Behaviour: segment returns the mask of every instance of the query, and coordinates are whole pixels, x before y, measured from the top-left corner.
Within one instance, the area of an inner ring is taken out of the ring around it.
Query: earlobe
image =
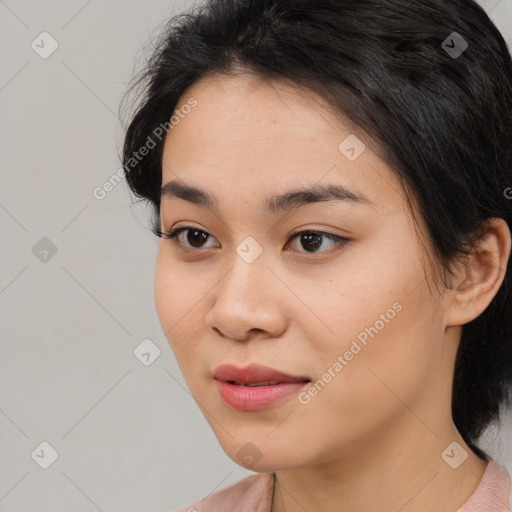
[[[452,298],[448,311],[447,326],[463,325],[478,317],[488,306],[497,293],[504,279],[511,250],[511,233],[507,224],[502,218],[493,218],[483,222],[484,232],[469,255],[461,266],[451,294]]]

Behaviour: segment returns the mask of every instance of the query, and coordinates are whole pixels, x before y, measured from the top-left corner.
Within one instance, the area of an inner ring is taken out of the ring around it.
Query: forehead
[[[214,191],[220,196],[229,189],[232,194],[234,183],[240,198],[258,195],[268,196],[292,187],[335,183],[363,192],[374,204],[386,199],[394,202],[402,200],[395,173],[369,148],[373,143],[362,131],[335,112],[324,99],[308,89],[299,88],[287,83],[266,80],[253,76],[231,77],[216,75],[195,83],[183,94],[175,109],[180,121],[171,127],[165,141],[162,163],[162,184],[178,179]],[[193,109],[182,109],[192,99],[198,102]]]
[[[184,92],[178,102],[175,111],[180,111],[191,98],[197,99],[198,104],[188,116],[180,116],[182,126],[180,132],[184,132],[186,117],[195,120],[193,129],[204,128],[211,139],[224,139],[228,133],[232,139],[247,140],[248,135],[254,134],[254,142],[280,143],[285,140],[297,141],[297,136],[304,138],[311,138],[321,134],[339,137],[344,131],[355,134],[370,147],[373,142],[361,129],[340,113],[320,95],[309,89],[283,80],[272,80],[252,75],[245,75],[235,77],[217,74],[195,83]],[[278,141],[273,137],[276,133],[280,135]],[[206,121],[213,124],[202,125]],[[174,126],[170,132],[177,131]]]

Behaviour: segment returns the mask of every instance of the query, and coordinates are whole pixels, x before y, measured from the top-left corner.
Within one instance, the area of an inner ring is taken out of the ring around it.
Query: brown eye
[[[348,242],[348,239],[334,234],[320,231],[306,230],[294,234],[291,240],[298,238],[301,245],[307,251],[298,251],[301,252],[307,252],[311,253],[322,252],[325,250],[319,251],[326,239],[332,242],[331,248],[338,248]]]
[[[157,236],[167,239],[171,239],[175,243],[183,246],[187,249],[199,249],[204,248],[203,244],[210,238],[214,238],[209,233],[191,226],[184,226],[168,232],[157,232]],[[184,243],[178,236],[184,232],[188,232],[185,237],[186,243]],[[190,246],[186,245],[190,243]]]

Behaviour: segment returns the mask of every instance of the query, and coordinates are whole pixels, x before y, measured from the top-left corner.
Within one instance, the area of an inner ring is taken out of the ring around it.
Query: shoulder
[[[197,501],[189,506],[175,511],[176,512],[231,512],[236,510],[238,512],[270,512],[271,508],[274,482],[272,473],[262,473],[249,476],[240,481],[205,498]]]

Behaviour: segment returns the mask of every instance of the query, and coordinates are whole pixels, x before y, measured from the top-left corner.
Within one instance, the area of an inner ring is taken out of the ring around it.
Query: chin
[[[273,472],[304,465],[305,462],[300,455],[300,451],[292,447],[283,450],[283,446],[274,446],[269,440],[241,442],[234,441],[231,439],[221,444],[224,451],[235,463],[250,471],[260,473]]]

